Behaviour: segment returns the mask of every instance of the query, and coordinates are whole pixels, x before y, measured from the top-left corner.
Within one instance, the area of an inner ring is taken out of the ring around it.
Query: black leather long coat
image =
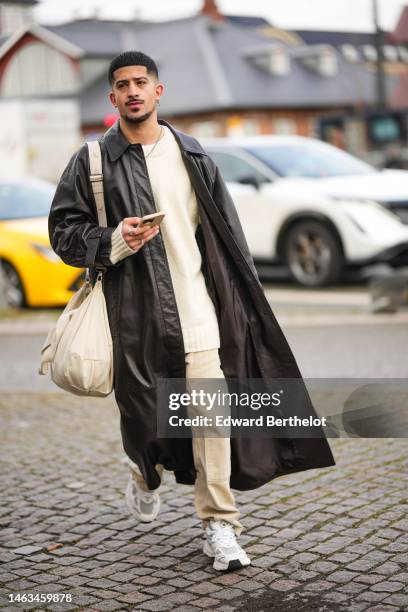
[[[125,453],[140,466],[150,488],[159,486],[159,477],[154,467],[158,462],[174,472],[178,483],[194,484],[195,476],[191,439],[159,439],[156,432],[156,378],[186,378],[185,354],[178,312],[163,240],[160,233],[139,251],[114,265],[109,261],[111,234],[124,217],[145,215],[156,211],[142,146],[128,143],[116,122],[100,140],[102,152],[105,198],[108,228],[99,227],[89,179],[88,153],[86,143],[73,155],[61,177],[49,214],[49,237],[54,251],[69,265],[84,267],[93,261],[106,267],[104,287],[113,342],[114,362],[114,393],[119,408],[122,439]],[[202,271],[217,313],[221,342],[219,351],[221,366],[226,377],[261,378],[302,378],[291,349],[268,303],[253,263],[235,207],[216,165],[197,140],[160,119],[159,123],[167,125],[175,135],[196,194],[201,222],[198,226],[196,238],[202,257]],[[240,490],[254,489],[276,477],[298,471],[336,465],[326,437],[294,438],[231,438],[232,466],[231,487]],[[305,387],[303,415],[316,415]]]

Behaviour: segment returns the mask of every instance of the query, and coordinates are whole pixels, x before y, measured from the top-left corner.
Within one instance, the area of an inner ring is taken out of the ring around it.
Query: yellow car
[[[81,286],[85,270],[66,265],[54,252],[50,245],[48,233],[48,214],[55,191],[55,185],[38,179],[25,178],[12,180],[0,180],[0,260],[2,276],[3,296],[7,306],[15,308],[28,307],[47,307],[64,306],[74,293]]]

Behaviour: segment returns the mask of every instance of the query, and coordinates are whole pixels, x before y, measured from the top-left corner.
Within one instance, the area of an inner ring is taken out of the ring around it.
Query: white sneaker
[[[151,522],[155,520],[160,510],[160,496],[158,492],[154,491],[144,491],[138,487],[132,475],[130,475],[125,494],[125,497],[128,508],[133,517],[142,522]]]
[[[236,535],[232,525],[224,521],[211,521],[205,530],[206,541],[204,541],[203,552],[208,556],[214,558],[213,569],[221,571],[240,569],[246,566],[250,565],[251,561],[245,552],[238,543],[236,539]]]

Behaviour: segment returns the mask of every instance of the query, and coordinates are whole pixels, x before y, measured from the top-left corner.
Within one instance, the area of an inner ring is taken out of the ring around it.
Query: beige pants
[[[238,536],[241,532],[243,527],[238,520],[239,512],[236,507],[234,497],[230,488],[231,460],[230,439],[225,437],[199,437],[193,436],[192,443],[194,462],[197,473],[194,490],[194,501],[198,516],[202,521],[205,528],[210,519],[223,520],[232,524]],[[201,378],[213,379],[218,378],[224,378],[220,365],[218,349],[186,353],[186,379]],[[132,471],[133,476],[141,490],[149,490],[142,476],[136,472]],[[155,467],[161,478],[163,473],[163,466],[159,464]],[[210,414],[203,410],[202,414]]]

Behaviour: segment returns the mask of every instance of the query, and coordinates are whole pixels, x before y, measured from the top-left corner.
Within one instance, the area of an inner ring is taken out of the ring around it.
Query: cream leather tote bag
[[[103,279],[103,272],[99,271],[93,288],[87,268],[86,281],[82,286],[71,298],[54,327],[50,331],[41,350],[41,359],[39,374],[45,375],[50,368],[51,378],[56,385],[72,394],[105,397],[113,391],[113,355],[112,340],[102,283]],[[95,141],[87,142],[89,150],[91,181],[97,207],[98,221],[100,226],[107,227],[106,213],[104,201],[101,153],[99,143]]]

